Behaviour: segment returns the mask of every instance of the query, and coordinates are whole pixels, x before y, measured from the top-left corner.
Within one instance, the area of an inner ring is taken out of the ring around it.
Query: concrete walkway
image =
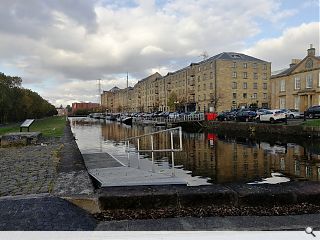
[[[8,197],[4,197],[0,198],[0,231],[71,231],[80,230],[85,231],[94,230],[97,224],[95,219],[85,211],[67,201],[57,197],[51,196],[48,194],[41,194],[37,195],[22,196]]]
[[[92,153],[88,154],[82,154],[85,163],[89,174],[96,179],[100,187],[108,187],[131,186],[143,186],[150,185],[154,186],[159,185],[187,185],[186,181],[178,177],[173,177],[167,174],[163,174],[136,168],[127,165],[113,156],[107,153]]]

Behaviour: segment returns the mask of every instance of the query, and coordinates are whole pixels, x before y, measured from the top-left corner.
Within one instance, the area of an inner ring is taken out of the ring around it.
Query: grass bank
[[[315,119],[313,120],[309,120],[303,123],[304,126],[319,127],[320,127],[320,119]]]
[[[63,134],[64,129],[66,122],[65,117],[63,116],[53,116],[55,117],[51,117],[42,119],[36,119],[34,123],[30,126],[30,131],[36,131],[40,132],[46,137],[61,137]],[[20,124],[10,124],[10,125],[2,127],[0,127],[0,135],[1,135],[12,132],[19,132],[20,130]]]

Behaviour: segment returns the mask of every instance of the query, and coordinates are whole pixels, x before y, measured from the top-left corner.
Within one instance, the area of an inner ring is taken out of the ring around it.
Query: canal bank
[[[114,187],[99,189],[93,189],[82,156],[69,125],[65,129],[64,138],[52,140],[53,148],[47,148],[52,144],[47,140],[38,144],[34,150],[31,145],[25,148],[1,149],[1,160],[5,160],[24,159],[24,153],[29,156],[22,167],[15,172],[9,171],[12,177],[18,179],[21,172],[29,172],[28,162],[36,163],[39,159],[43,159],[43,155],[47,150],[48,156],[47,162],[54,161],[50,157],[52,152],[63,144],[57,168],[53,167],[49,179],[53,180],[52,188],[47,187],[40,191],[34,189],[31,193],[26,185],[25,191],[19,192],[19,185],[17,185],[17,192],[4,194],[1,200],[1,216],[0,226],[1,230],[112,230],[110,221],[104,223],[105,220],[116,219],[132,219],[126,226],[134,226],[140,222],[134,219],[162,218],[173,217],[179,222],[183,216],[204,217],[215,216],[252,215],[279,215],[315,213],[319,211],[319,184],[315,182],[294,182],[285,184],[252,186],[245,184],[215,184],[208,186],[189,187],[177,186],[135,186],[118,188]],[[34,172],[48,169],[43,165],[33,164]],[[102,211],[93,215],[87,213],[96,199],[95,212]],[[2,171],[8,171],[10,161],[3,161]],[[202,229],[192,225],[182,230],[191,230]],[[31,175],[28,187],[32,186],[34,180]],[[146,226],[142,230],[154,230],[154,228]],[[2,182],[2,189],[6,188],[8,184]],[[264,229],[267,227],[258,225],[256,229]],[[73,204],[80,206],[86,210],[85,212]],[[14,180],[10,183],[15,185]],[[17,155],[16,151],[21,151]],[[33,150],[36,155],[32,155]]]
[[[274,124],[262,123],[248,122],[244,122],[222,121],[224,122],[216,121],[205,121],[201,124],[202,129],[209,130],[213,130],[221,132],[226,132],[236,134],[234,133],[247,134],[247,133],[254,134],[261,134],[259,135],[267,134],[275,136],[294,136],[308,138],[320,138],[320,126],[306,126],[302,124]],[[194,123],[188,124],[190,123],[186,123],[182,126],[186,129],[193,128],[200,125],[195,125]]]

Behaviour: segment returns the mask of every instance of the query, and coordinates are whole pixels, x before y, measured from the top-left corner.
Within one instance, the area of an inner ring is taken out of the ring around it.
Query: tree
[[[214,111],[216,111],[218,107],[222,105],[223,94],[219,93],[220,94],[215,95],[217,94],[211,94],[210,97],[210,104],[214,109]]]
[[[67,105],[66,108],[69,114],[72,110],[72,107],[69,105]]]
[[[13,122],[21,121],[27,118],[40,118],[55,115],[57,112],[54,106],[44,99],[38,94],[28,89],[21,88],[22,78],[14,76],[16,77],[7,76],[3,73],[0,73],[0,123]]]
[[[177,95],[176,93],[172,91],[169,96],[167,104],[169,106],[170,110],[176,109],[175,108],[175,106],[177,102]]]

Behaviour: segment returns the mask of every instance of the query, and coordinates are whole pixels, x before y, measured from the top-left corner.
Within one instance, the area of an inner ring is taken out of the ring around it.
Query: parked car
[[[237,120],[235,121],[244,121],[246,122],[255,120],[255,119],[257,115],[258,114],[254,111],[250,111],[251,110],[247,111],[239,111],[236,115],[235,119]]]
[[[311,118],[320,117],[320,106],[318,105],[310,107],[304,112],[304,114],[305,116]]]
[[[293,119],[296,118],[301,118],[303,117],[303,113],[299,112],[299,110],[295,109],[280,109],[283,110],[285,113],[287,118]]]
[[[169,114],[169,118],[174,119],[181,117],[180,116],[178,112],[170,112]]]
[[[218,115],[217,118],[218,121],[228,121],[235,120],[236,112],[234,111],[230,112],[223,112]]]
[[[259,109],[256,111],[257,115],[258,116],[267,112],[269,110],[267,109]]]
[[[279,109],[274,109],[276,110],[269,110],[265,113],[260,115],[256,117],[257,122],[268,122],[272,123],[280,121],[285,122],[287,121],[287,118],[285,112]]]

